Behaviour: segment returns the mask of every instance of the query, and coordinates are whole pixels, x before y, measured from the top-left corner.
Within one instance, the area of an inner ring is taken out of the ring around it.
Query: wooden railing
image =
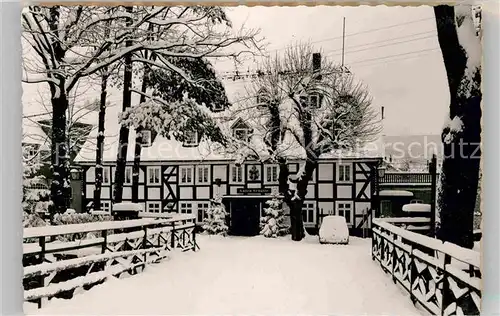
[[[163,260],[171,250],[178,249],[185,251],[190,250],[195,251],[199,248],[196,242],[195,227],[195,215],[177,215],[169,219],[144,219],[121,221],[113,221],[93,223],[29,228],[24,229],[23,257],[24,271],[24,297],[26,301],[37,302],[40,308],[45,301],[53,297],[71,298],[77,289],[87,289],[94,285],[98,284],[113,276],[118,277],[125,272],[132,275],[142,271],[146,265]],[[72,235],[91,233],[100,235],[89,239],[73,240]],[[62,242],[58,241],[49,242],[50,238],[55,240],[57,236],[66,236],[65,240],[72,240]]]
[[[372,229],[372,259],[379,262],[383,270],[391,275],[394,283],[398,283],[408,291],[413,302],[418,303],[433,315],[480,315],[481,287],[480,256],[479,252],[463,248],[453,244],[445,243],[433,238],[414,233],[393,225],[382,219],[374,219]]]
[[[427,235],[431,230],[431,221],[429,217],[394,217],[390,218],[382,218],[383,222],[389,223],[395,226],[417,233]]]
[[[379,178],[381,184],[431,184],[432,179],[432,175],[429,173],[385,173],[383,177]]]

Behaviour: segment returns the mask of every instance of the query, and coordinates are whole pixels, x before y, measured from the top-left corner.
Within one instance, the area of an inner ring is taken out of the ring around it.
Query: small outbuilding
[[[404,190],[381,190],[379,193],[380,200],[381,206],[380,204],[381,215],[384,217],[399,217],[404,215],[401,212],[403,205],[408,204],[414,198],[414,194],[412,192]]]

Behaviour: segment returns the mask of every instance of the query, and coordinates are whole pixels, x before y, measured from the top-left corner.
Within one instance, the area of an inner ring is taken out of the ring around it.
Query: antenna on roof
[[[345,47],[345,17],[343,17],[343,27],[342,44],[342,55],[341,66],[342,68],[344,67],[344,63]]]

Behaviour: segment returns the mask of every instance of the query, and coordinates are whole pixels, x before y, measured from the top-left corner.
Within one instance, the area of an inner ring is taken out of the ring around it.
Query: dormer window
[[[34,145],[26,145],[23,151],[23,155],[25,160],[32,160],[36,155],[37,157],[38,152]]]
[[[301,103],[305,106],[316,108],[319,108],[320,106],[320,98],[318,94],[314,93],[311,94],[302,96],[300,98]]]
[[[224,110],[224,105],[221,103],[214,103],[212,106],[212,110],[215,112],[222,111]]]
[[[256,101],[257,105],[260,106],[265,106],[268,104],[269,100],[269,98],[267,90],[263,88],[262,88],[257,92]]]
[[[238,140],[245,142],[249,141],[252,135],[252,129],[240,118],[231,126],[232,130],[233,137]]]
[[[248,142],[250,139],[251,134],[250,129],[244,128],[235,128],[237,129],[233,129],[233,137],[237,139],[238,140],[245,142]]]
[[[141,143],[143,147],[147,147],[151,146],[152,142],[152,134],[150,130],[142,130],[141,132],[142,142],[143,143]]]
[[[198,145],[198,132],[196,131],[189,131],[186,133],[186,137],[183,143],[184,146],[189,147],[194,147]]]

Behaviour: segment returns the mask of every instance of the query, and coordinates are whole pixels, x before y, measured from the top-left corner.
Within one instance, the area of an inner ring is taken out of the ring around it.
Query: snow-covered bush
[[[112,220],[112,216],[98,215],[93,215],[86,213],[74,213],[70,211],[62,214],[55,214],[53,219],[54,225],[84,224],[87,223],[99,222]],[[64,241],[69,241],[81,239],[86,239],[98,237],[101,232],[90,232],[88,233],[80,233],[68,235],[58,236],[57,240]]]
[[[38,214],[37,213],[33,213],[23,212],[23,226],[24,228],[33,227],[39,227],[48,225],[46,221]]]
[[[41,212],[41,208],[48,206],[47,202],[49,201],[50,191],[47,186],[45,177],[39,174],[39,171],[42,165],[39,161],[38,154],[34,156],[27,155],[30,149],[28,146],[23,146],[23,155],[22,159],[23,165],[23,177],[22,190],[23,188],[22,207],[23,211],[28,213]],[[46,202],[44,203],[38,203],[40,202]]]
[[[284,212],[281,206],[282,202],[276,195],[270,200],[266,201],[266,204],[270,207],[264,208],[264,212],[265,216],[261,217],[261,229],[260,234],[266,237],[271,238],[275,238],[279,236],[285,236],[289,231],[289,227],[285,223],[285,219]]]
[[[207,211],[207,217],[204,219],[203,226],[204,231],[211,235],[219,235],[226,236],[229,228],[226,224],[226,218],[228,214],[227,213],[220,197],[215,197],[211,202],[210,208]]]

